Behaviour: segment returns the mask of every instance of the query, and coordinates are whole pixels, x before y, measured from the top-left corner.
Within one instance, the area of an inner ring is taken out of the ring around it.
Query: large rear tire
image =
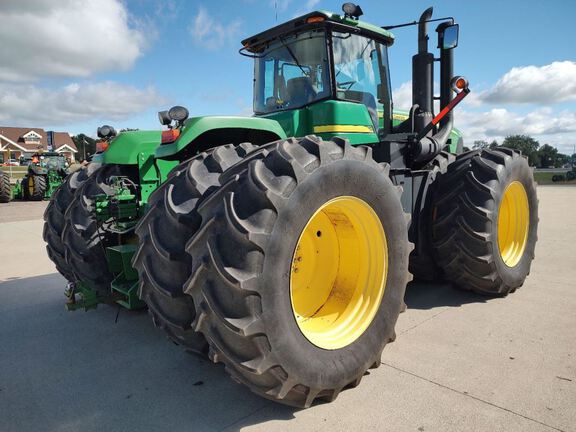
[[[438,263],[442,268],[447,279],[460,288],[488,295],[504,296],[522,286],[529,273],[537,239],[538,213],[538,202],[532,172],[525,158],[511,149],[500,148],[491,150],[471,151],[460,156],[450,165],[446,174],[441,177],[434,197],[433,242]]]
[[[203,223],[186,247],[192,258],[192,275],[184,290],[194,298],[197,311],[196,329],[204,334],[210,346],[209,354],[213,361],[223,362],[233,378],[263,397],[298,407],[308,407],[317,399],[334,400],[342,389],[358,384],[368,368],[379,366],[383,347],[395,338],[394,327],[402,307],[406,284],[409,278],[408,265],[409,248],[407,222],[400,200],[401,190],[391,183],[387,164],[377,164],[366,147],[353,148],[346,140],[323,141],[311,136],[297,141],[285,140],[268,147],[262,159],[243,162],[233,169],[239,171],[198,208]]]
[[[220,174],[238,162],[256,147],[247,143],[238,146],[226,145],[206,151],[174,168],[167,179],[151,196],[149,202],[149,209],[136,228],[136,233],[139,238],[138,250],[133,259],[133,266],[138,271],[140,283],[139,296],[147,304],[155,325],[163,329],[172,341],[191,351],[203,354],[207,353],[207,344],[203,335],[195,331],[192,326],[195,316],[195,310],[192,298],[183,293],[183,286],[190,276],[192,260],[185,250],[186,241],[195,233],[201,223],[201,218],[197,211],[198,206],[212,194],[220,185]]]
[[[6,203],[10,201],[11,199],[11,192],[10,179],[8,174],[3,172],[4,171],[0,171],[0,203]]]
[[[119,244],[119,235],[105,230],[100,222],[95,217],[95,202],[93,196],[101,194],[112,194],[114,190],[109,186],[111,177],[122,175],[122,167],[118,165],[102,165],[75,191],[74,197],[66,211],[64,227],[62,233],[62,237],[65,248],[65,260],[74,276],[74,280],[84,282],[102,298],[109,298],[111,294],[110,285],[114,277],[110,271],[106,257],[106,247],[115,244]]]
[[[44,219],[43,238],[46,243],[46,249],[49,257],[53,262],[60,273],[69,281],[74,281],[74,276],[65,259],[65,246],[62,240],[62,234],[65,223],[65,216],[66,210],[74,198],[74,193],[100,165],[98,164],[89,164],[88,166],[77,171],[69,175],[55,191],[44,213]]]

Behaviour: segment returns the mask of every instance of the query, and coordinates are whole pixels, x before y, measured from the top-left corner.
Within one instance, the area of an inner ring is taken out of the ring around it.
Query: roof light
[[[306,19],[306,23],[310,24],[315,23],[323,22],[325,21],[325,17],[321,16],[313,16]]]
[[[342,7],[342,9],[345,15],[345,17],[351,18],[356,20],[361,16],[363,15],[363,12],[360,6],[356,5],[353,3],[344,3]]]

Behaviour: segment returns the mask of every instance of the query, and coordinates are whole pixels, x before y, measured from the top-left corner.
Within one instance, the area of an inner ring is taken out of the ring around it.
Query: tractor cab
[[[66,171],[68,168],[68,163],[64,155],[54,152],[46,152],[42,153],[37,153],[31,156],[31,164],[32,164],[38,167],[43,168],[47,171]]]
[[[387,48],[393,43],[394,37],[388,30],[359,21],[357,16],[348,15],[342,16],[327,12],[317,11],[287,22],[243,41],[240,53],[255,59],[254,82],[254,115],[277,119],[298,136],[309,134],[337,134],[358,133],[373,135],[364,140],[376,142],[379,136],[389,132],[392,106]],[[300,111],[295,117],[282,113],[286,111]],[[286,121],[287,117],[295,123],[291,129]]]

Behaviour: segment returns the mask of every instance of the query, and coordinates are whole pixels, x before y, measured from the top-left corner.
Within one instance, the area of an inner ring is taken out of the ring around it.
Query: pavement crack
[[[266,403],[253,411],[230,423],[218,430],[218,432],[222,432],[245,420],[255,414],[259,412],[270,405],[269,403]]]
[[[399,333],[399,335],[402,335],[412,330],[429,321],[449,310],[450,309],[445,309],[441,311],[422,321],[417,324]]]
[[[414,373],[381,361],[381,364],[396,370],[427,382],[437,386],[459,394],[472,399],[522,418],[533,422],[559,432],[568,432],[564,430],[519,413],[507,408],[488,401],[476,396],[474,396],[469,393],[458,390],[427,378]]]

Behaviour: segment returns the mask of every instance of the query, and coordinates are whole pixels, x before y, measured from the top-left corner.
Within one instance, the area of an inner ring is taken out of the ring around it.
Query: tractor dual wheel
[[[64,227],[62,233],[62,239],[65,246],[65,260],[74,276],[75,281],[85,283],[102,298],[109,298],[111,294],[110,285],[114,277],[109,269],[105,251],[108,246],[119,244],[121,240],[119,234],[110,232],[104,228],[95,216],[95,202],[93,196],[101,194],[113,195],[113,189],[109,186],[112,178],[123,174],[123,167],[119,165],[102,165],[77,189],[72,200],[65,213]]]
[[[195,318],[195,310],[192,298],[183,293],[183,286],[190,276],[191,264],[190,256],[185,252],[186,241],[196,232],[201,223],[201,218],[197,212],[197,207],[220,186],[220,175],[257,147],[244,142],[238,146],[226,145],[211,149],[198,155],[174,168],[167,179],[151,196],[149,202],[149,209],[136,228],[136,233],[139,238],[138,250],[133,259],[133,266],[138,271],[140,284],[139,296],[146,304],[156,326],[164,329],[170,339],[174,342],[193,352],[205,354],[207,350],[207,345],[204,337],[193,329],[192,324]]]
[[[11,199],[11,190],[10,179],[8,174],[3,172],[4,171],[0,171],[0,203],[6,203],[10,201]]]
[[[35,201],[43,201],[47,188],[46,177],[42,175],[37,175],[32,173],[28,173],[23,179],[21,184],[22,188],[22,193],[24,200]]]
[[[74,193],[100,165],[93,163],[69,175],[59,187],[55,190],[47,207],[44,213],[44,219],[43,238],[46,243],[46,249],[49,257],[53,262],[60,273],[69,281],[73,281],[74,277],[68,265],[65,260],[65,247],[61,237],[65,222],[65,213],[67,209],[74,197]]]
[[[533,175],[526,159],[511,149],[499,148],[491,150],[472,151],[459,156],[440,179],[434,198],[432,230],[433,242],[437,260],[447,279],[461,288],[489,295],[504,296],[522,286],[529,273],[537,239],[538,203]]]
[[[438,281],[442,279],[442,271],[438,266],[434,258],[434,253],[431,241],[431,226],[429,222],[432,218],[432,197],[434,193],[434,189],[438,186],[436,180],[447,171],[449,165],[456,160],[456,156],[447,152],[441,152],[431,161],[427,165],[424,169],[428,171],[428,178],[431,183],[427,191],[421,194],[416,203],[415,208],[420,208],[420,214],[414,215],[409,231],[411,240],[415,243],[415,248],[410,255],[410,263],[409,268],[414,278],[426,281]],[[462,138],[460,138],[458,144],[462,144]]]
[[[333,400],[344,388],[356,386],[369,368],[378,366],[384,346],[395,338],[394,327],[403,304],[405,288],[409,278],[408,261],[410,246],[408,239],[408,217],[403,211],[400,199],[401,191],[389,178],[388,165],[375,163],[368,147],[353,147],[345,140],[325,141],[310,135],[305,138],[280,141],[267,148],[263,158],[244,162],[236,166],[237,173],[198,208],[203,224],[186,246],[192,260],[192,275],[184,290],[194,298],[197,314],[195,328],[204,334],[210,346],[209,355],[214,362],[223,362],[232,377],[263,397],[298,407],[308,407],[316,400]]]

